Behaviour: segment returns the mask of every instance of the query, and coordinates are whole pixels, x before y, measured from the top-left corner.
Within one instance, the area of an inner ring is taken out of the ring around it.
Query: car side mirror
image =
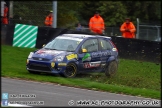
[[[85,53],[87,52],[87,49],[82,49],[82,52]]]
[[[42,47],[46,46],[45,45],[44,43]]]

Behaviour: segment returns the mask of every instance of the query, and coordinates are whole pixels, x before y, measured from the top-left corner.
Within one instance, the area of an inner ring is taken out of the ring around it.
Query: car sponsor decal
[[[55,63],[53,61],[51,64],[51,67],[54,67],[55,65]]]
[[[90,53],[86,53],[82,59],[82,61],[91,61],[91,57]]]
[[[86,61],[91,61],[92,58],[106,56],[111,55],[111,51],[101,51],[97,52],[94,52],[90,54],[91,53],[87,53],[83,56],[82,60],[83,62]]]
[[[97,57],[99,57],[111,55],[111,51],[107,51],[109,50],[105,51],[93,52],[91,56],[92,58]]]
[[[70,37],[56,37],[58,38],[62,39],[60,38],[64,39],[75,40],[80,42],[84,39]]]
[[[106,64],[107,63],[102,63],[101,66],[101,68],[105,68]]]
[[[41,53],[40,56],[42,57],[47,56],[45,53]]]
[[[29,61],[28,58],[26,62],[28,65]]]
[[[112,51],[117,51],[117,49],[115,48],[113,48]]]
[[[101,63],[101,61],[97,61],[99,62],[87,62],[83,64],[83,67],[86,68],[90,68],[99,67]]]
[[[44,50],[39,50],[35,53],[38,54],[44,53]]]
[[[71,55],[67,55],[66,58],[69,60],[76,58],[77,58],[77,54],[69,54]]]
[[[45,54],[56,55],[63,52],[64,51],[58,51],[46,50],[40,50],[35,53],[37,54],[41,54],[41,56],[45,56]]]
[[[58,63],[58,66],[66,66],[68,64],[64,63]]]

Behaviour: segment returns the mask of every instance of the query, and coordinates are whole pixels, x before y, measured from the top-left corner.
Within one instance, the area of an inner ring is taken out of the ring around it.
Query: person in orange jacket
[[[49,15],[47,17],[46,15],[45,22],[45,26],[49,26],[52,27],[53,19],[53,13],[52,15],[53,11],[50,11]]]
[[[136,29],[134,25],[130,20],[130,18],[126,18],[125,22],[121,25],[120,30],[122,32],[122,36],[125,38],[135,38],[135,35]]]
[[[8,8],[6,2],[4,5],[4,14],[2,20],[2,24],[8,24]]]
[[[98,12],[96,12],[94,16],[90,18],[89,24],[89,28],[91,31],[92,32],[97,34],[101,34],[99,35],[103,34],[104,30],[105,30],[105,26],[103,18],[100,16]]]

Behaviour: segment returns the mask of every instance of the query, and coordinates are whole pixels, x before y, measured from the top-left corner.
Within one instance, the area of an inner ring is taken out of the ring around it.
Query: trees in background
[[[160,22],[161,18],[161,2],[159,1],[84,1],[83,5],[79,12],[83,19],[84,20],[89,21],[90,17],[92,17],[95,11],[98,10],[103,18],[104,18],[106,26],[117,26],[121,25],[125,18],[127,17],[131,18],[134,23],[136,23],[136,18],[139,18],[141,22],[146,22],[146,21],[150,23],[152,22],[156,22],[156,23]],[[85,10],[87,11],[82,11]]]

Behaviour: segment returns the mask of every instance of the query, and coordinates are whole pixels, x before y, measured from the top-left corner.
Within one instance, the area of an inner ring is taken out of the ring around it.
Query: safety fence
[[[139,18],[137,18],[137,22],[136,29],[137,27],[136,38],[139,39],[149,40],[156,41],[161,41],[161,35],[162,37],[161,32],[161,21],[155,21],[157,22],[152,21],[154,22],[142,21],[143,22],[139,21]]]
[[[12,7],[11,9],[10,7],[10,16],[12,16],[12,18],[9,18],[10,25],[11,24],[23,24],[39,26],[44,26],[44,23],[45,17],[49,14],[49,10],[52,10],[52,1],[38,1],[40,2],[34,1],[13,1]],[[143,24],[137,20],[137,25],[135,25],[137,29],[136,34],[136,39],[148,40],[152,41],[156,41],[161,42],[161,26],[153,25],[154,24],[149,25],[147,24]],[[106,35],[113,36],[120,36],[121,34],[119,25],[118,27],[106,27],[105,32]],[[89,31],[89,28],[86,27],[82,30],[85,31]]]
[[[28,24],[38,26],[44,26],[44,21],[46,17],[49,13],[49,10],[52,10],[52,1],[38,1],[40,2],[34,1],[14,1],[13,4],[13,8],[10,8],[13,10],[9,10],[13,12],[12,18],[10,18],[10,24]]]
[[[146,26],[140,25],[139,28],[139,32],[137,33],[139,33],[138,38],[136,33],[136,39],[148,40],[152,41],[156,41],[161,42],[161,26]],[[109,36],[121,36],[122,34],[120,31],[120,27],[106,27],[105,30],[105,34]],[[82,31],[86,31],[88,32],[90,31],[89,28],[82,28]]]
[[[43,44],[45,44],[49,42],[49,41],[53,39],[60,34],[69,33],[75,34],[73,33],[80,34],[94,34],[86,31],[79,31],[66,29],[60,28],[42,27],[28,25],[18,24],[11,24],[13,25],[9,25],[5,26],[7,31],[1,31],[1,35],[3,35],[1,38],[3,37],[2,42],[3,40],[3,44],[20,47],[27,47],[31,48],[33,47],[37,48],[41,48]],[[161,62],[161,42],[150,41],[146,40],[134,39],[128,39],[120,37],[114,36],[109,36],[113,39],[112,40],[117,47],[118,49],[120,59],[121,58],[131,59],[138,60],[154,62]],[[1,25],[1,27],[5,27],[3,26]],[[1,30],[5,30],[5,29],[3,29]]]

